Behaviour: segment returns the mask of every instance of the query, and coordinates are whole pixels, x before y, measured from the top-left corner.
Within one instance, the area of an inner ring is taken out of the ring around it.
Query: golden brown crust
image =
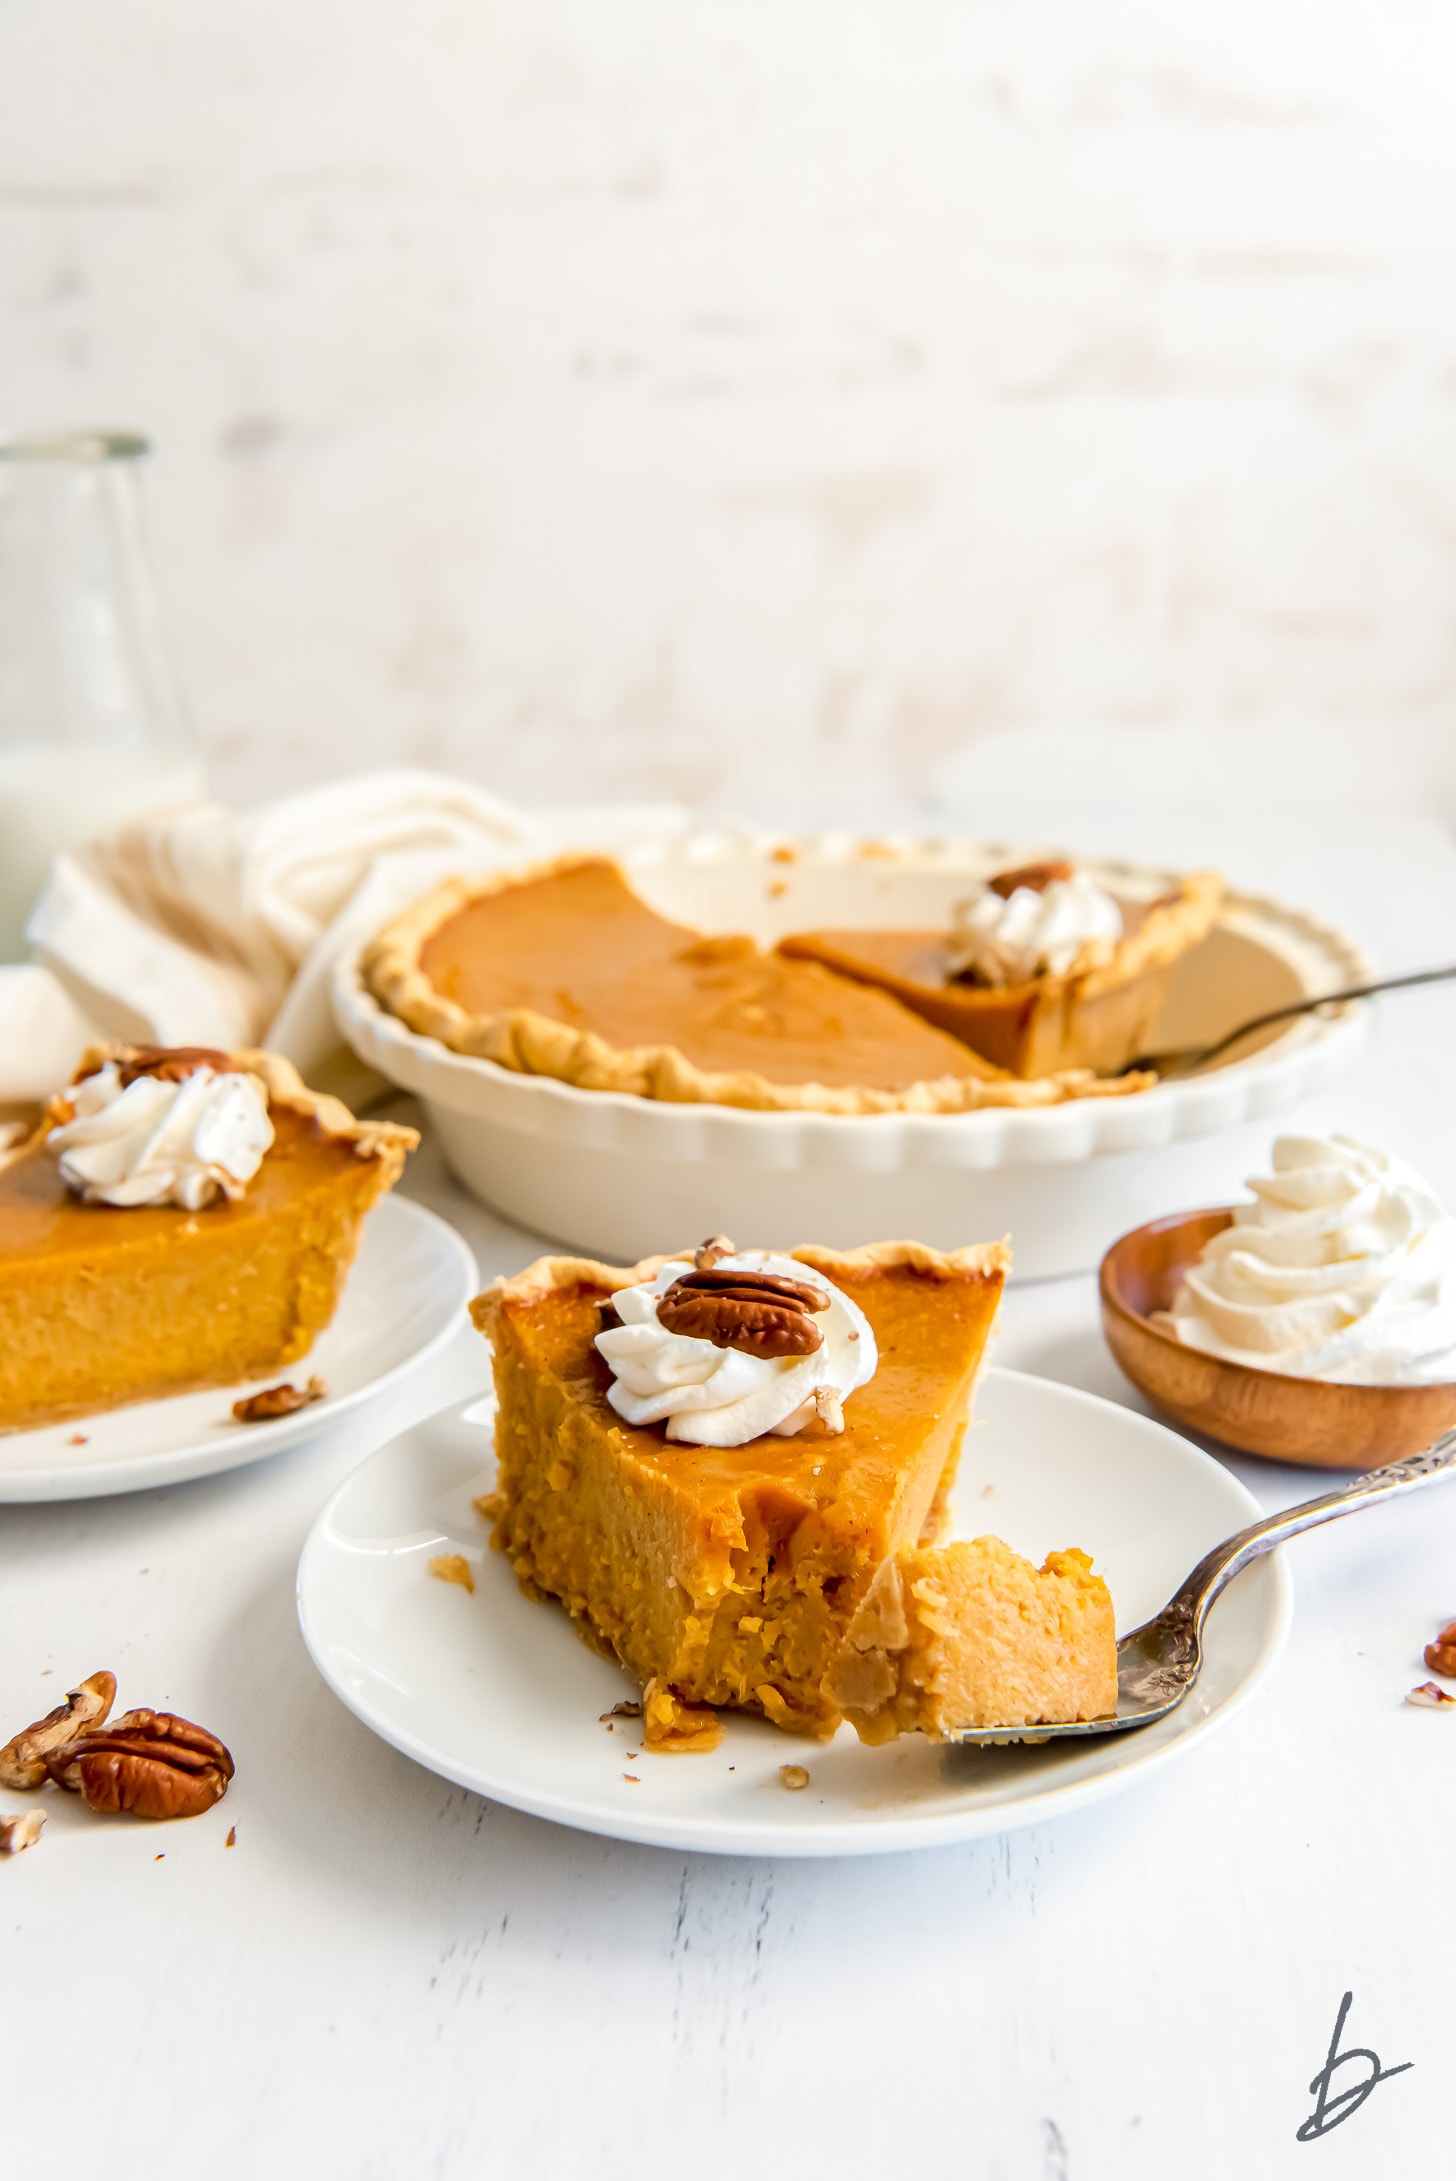
[[[1157,1078],[1150,1073],[1105,1079],[1084,1068],[1033,1080],[1019,1079],[985,1064],[985,1075],[926,1079],[893,1091],[858,1085],[781,1084],[753,1070],[704,1071],[671,1044],[623,1048],[525,1007],[474,1016],[437,990],[420,965],[423,948],[436,931],[459,912],[492,895],[579,868],[585,858],[569,855],[530,869],[446,880],[382,929],[363,951],[364,980],[376,999],[408,1027],[456,1051],[522,1073],[551,1077],[588,1090],[618,1092],[673,1103],[705,1103],[765,1111],[809,1111],[843,1115],[964,1112],[991,1107],[1045,1107],[1083,1098],[1130,1095],[1153,1086]]]
[[[226,1055],[231,1069],[260,1078],[270,1104],[285,1107],[312,1121],[322,1134],[332,1139],[351,1143],[358,1158],[379,1159],[387,1176],[386,1187],[392,1188],[403,1169],[406,1155],[419,1144],[418,1131],[400,1124],[358,1120],[339,1099],[310,1090],[288,1059],[264,1049],[240,1048]],[[78,1080],[112,1061],[122,1066],[145,1058],[151,1049],[123,1043],[103,1043],[88,1047],[82,1054],[73,1080]]]
[[[694,1259],[694,1244],[646,1259],[631,1267],[616,1267],[582,1257],[542,1256],[515,1275],[499,1277],[470,1303],[470,1314],[477,1329],[488,1335],[502,1310],[509,1304],[528,1304],[558,1291],[587,1286],[610,1292],[651,1281],[666,1263]],[[855,1277],[870,1271],[906,1267],[922,1275],[945,1280],[1009,1275],[1011,1252],[1009,1238],[945,1253],[912,1241],[885,1242],[842,1251],[806,1244],[783,1253],[822,1272],[830,1279]]]

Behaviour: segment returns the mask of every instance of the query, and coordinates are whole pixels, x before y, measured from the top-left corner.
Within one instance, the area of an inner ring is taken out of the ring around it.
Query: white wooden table
[[[1024,2181],[1202,2181],[1206,2175],[1432,2176],[1453,2171],[1444,2091],[1456,1905],[1450,1850],[1456,1720],[1402,1706],[1435,1625],[1456,1611],[1456,1489],[1322,1531],[1292,1547],[1297,1616],[1289,1647],[1253,1702],[1225,1731],[1126,1795],[1040,1829],[920,1855],[813,1863],[702,1858],[597,1840],[481,1802],[393,1754],[341,1708],[311,1669],[293,1617],[294,1562],[314,1512],[354,1461],[407,1422],[485,1381],[481,1344],[466,1333],[439,1365],[317,1443],[231,1476],[112,1501],[0,1510],[0,1722],[8,1733],[99,1664],[119,1672],[124,1700],[173,1706],[223,1732],[238,1760],[237,1782],[217,1813],[170,1828],[95,1821],[55,1795],[40,1847],[0,1868],[0,2175],[99,2164],[113,2181],[541,2175],[927,2174]],[[1391,821],[1284,840],[1251,828],[1238,872],[1340,917],[1393,968],[1456,952],[1456,857],[1432,825]],[[1309,1118],[1366,1133],[1414,1158],[1456,1206],[1456,996],[1391,1003],[1372,1052]],[[1012,1292],[997,1360],[1132,1401],[1101,1345],[1090,1278]],[[1296,2142],[1345,1991],[1355,1998],[1344,2041],[1412,2065],[1320,2141]],[[459,1221],[486,1275],[525,1263],[537,1245],[461,1197],[426,1150],[407,1187]],[[1318,1476],[1245,1461],[1235,1467],[1270,1509],[1320,1489]],[[1209,854],[1194,819],[1168,853]]]

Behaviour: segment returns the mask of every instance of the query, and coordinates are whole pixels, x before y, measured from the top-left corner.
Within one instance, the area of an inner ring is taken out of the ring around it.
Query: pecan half
[[[326,1381],[312,1376],[302,1390],[289,1383],[280,1383],[233,1403],[231,1412],[235,1421],[241,1424],[265,1422],[286,1416],[327,1397]]]
[[[147,1819],[170,1819],[199,1815],[223,1796],[235,1770],[229,1751],[213,1733],[175,1715],[140,1709],[121,1715],[107,1727],[57,1752],[47,1768],[59,1786],[79,1794],[89,1809],[106,1815],[126,1811]]]
[[[46,1777],[51,1757],[75,1742],[78,1737],[103,1725],[115,1699],[116,1679],[108,1670],[92,1674],[68,1695],[65,1702],[0,1748],[0,1784],[15,1789],[30,1789],[41,1785]]]
[[[658,1320],[668,1331],[764,1358],[811,1354],[821,1347],[824,1333],[810,1314],[827,1310],[829,1298],[817,1288],[778,1274],[710,1269],[683,1274],[658,1301]]]
[[[124,1088],[144,1074],[166,1082],[179,1082],[204,1068],[220,1073],[230,1072],[232,1065],[232,1056],[217,1049],[198,1047],[165,1047],[144,1046],[135,1048],[131,1058],[121,1064],[119,1071]]]
[[[1072,864],[1062,860],[1053,860],[1010,869],[994,876],[987,882],[988,890],[1007,900],[1015,891],[1023,889],[1041,892],[1054,882],[1070,880],[1074,874]]]
[[[1448,1677],[1456,1677],[1456,1622],[1451,1622],[1441,1629],[1434,1641],[1424,1648],[1424,1662],[1430,1670]]]

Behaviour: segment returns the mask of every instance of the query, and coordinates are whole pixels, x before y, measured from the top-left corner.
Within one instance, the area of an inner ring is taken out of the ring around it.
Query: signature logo
[[[1390,2068],[1383,2068],[1377,2055],[1368,2048],[1351,2048],[1341,2053],[1340,2041],[1354,1995],[1347,1990],[1341,2001],[1325,2065],[1308,2086],[1315,2099],[1314,2110],[1296,2131],[1297,2141],[1313,2141],[1351,2117],[1379,2084],[1409,2069],[1414,2063],[1406,2062]],[[1366,2073],[1336,2093],[1333,2089],[1336,2073],[1354,2063],[1365,2063]]]

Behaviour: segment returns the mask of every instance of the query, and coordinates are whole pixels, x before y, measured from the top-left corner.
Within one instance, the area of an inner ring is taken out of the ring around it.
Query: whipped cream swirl
[[[206,1206],[220,1193],[237,1200],[257,1171],[274,1137],[264,1086],[255,1076],[200,1067],[177,1083],[142,1074],[125,1086],[114,1061],[72,1087],[66,1095],[75,1118],[49,1132],[47,1147],[58,1156],[62,1180],[87,1202],[126,1207],[172,1203],[192,1211]]]
[[[665,1421],[668,1439],[715,1447],[738,1447],[766,1433],[793,1436],[816,1417],[830,1433],[843,1430],[842,1402],[873,1375],[878,1361],[873,1331],[860,1308],[820,1272],[792,1258],[761,1252],[742,1252],[717,1259],[716,1271],[770,1272],[821,1290],[828,1299],[828,1311],[813,1313],[824,1338],[810,1355],[765,1358],[667,1330],[658,1320],[657,1303],[677,1279],[695,1269],[689,1259],[666,1262],[652,1281],[616,1291],[612,1299],[621,1324],[596,1335],[595,1345],[615,1375],[606,1397],[616,1413],[633,1426]]]
[[[952,976],[970,975],[990,986],[1014,985],[1045,975],[1088,970],[1109,959],[1125,928],[1119,903],[1084,873],[1074,871],[1039,885],[1018,886],[1005,895],[992,882],[979,894],[957,904],[946,954]]]
[[[1271,1176],[1250,1178],[1255,1203],[1235,1209],[1233,1225],[1212,1238],[1161,1322],[1189,1346],[1241,1364],[1301,1377],[1348,1383],[1402,1383],[1456,1379],[1456,1228],[1420,1176],[1401,1162],[1342,1134],[1323,1139],[1290,1135],[1274,1142]]]

